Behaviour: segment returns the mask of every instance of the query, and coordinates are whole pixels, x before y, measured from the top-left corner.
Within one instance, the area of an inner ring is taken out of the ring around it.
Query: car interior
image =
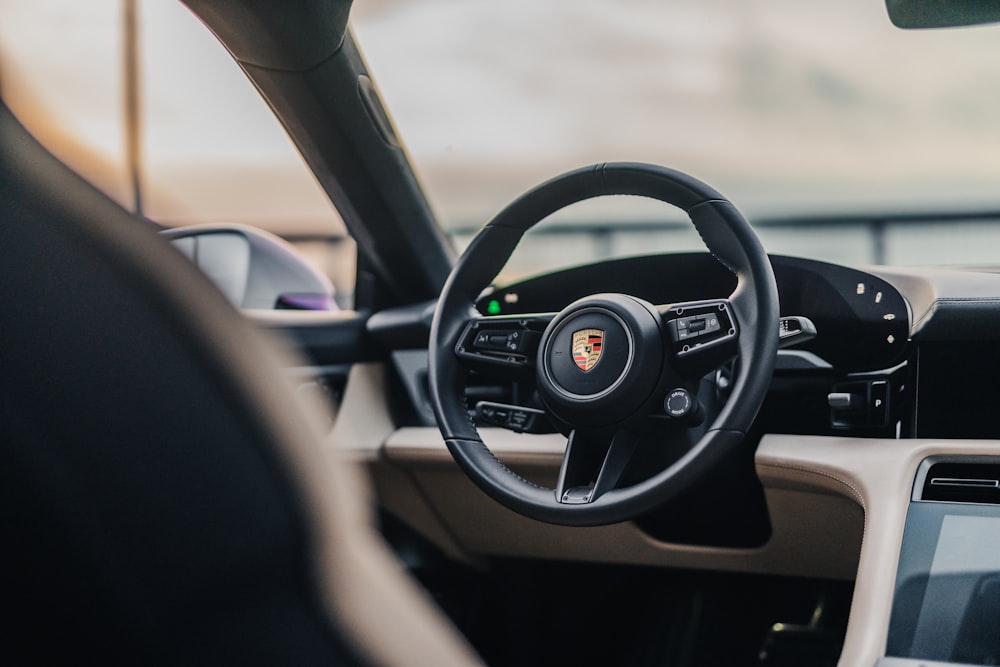
[[[341,307],[332,281],[278,235],[242,223],[168,227],[126,208],[49,152],[0,92],[0,418],[5,664],[663,665],[872,666],[1000,665],[1000,432],[994,418],[1000,323],[1000,268],[856,265],[770,252],[760,227],[720,190],[675,166],[611,160],[558,173],[513,199],[457,251],[436,216],[351,28],[351,1],[183,1],[224,46],[280,122],[357,245],[353,307]],[[642,197],[677,209],[704,249],[669,253],[661,248],[505,279],[504,265],[562,210],[593,200]],[[902,29],[944,29],[1000,22],[1000,2],[984,0],[946,6],[930,0],[887,0],[885,20]],[[996,219],[996,211],[882,212],[874,225]]]

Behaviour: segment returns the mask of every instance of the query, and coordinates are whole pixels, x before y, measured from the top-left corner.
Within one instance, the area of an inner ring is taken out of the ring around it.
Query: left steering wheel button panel
[[[480,401],[476,405],[474,412],[474,417],[477,423],[493,425],[509,429],[516,432],[545,432],[544,411],[532,408],[484,401]]]
[[[471,362],[483,362],[518,367],[526,366],[536,353],[541,333],[528,328],[529,322],[525,320],[492,320],[485,322],[475,320],[469,323],[459,340],[456,350],[457,356]]]
[[[486,330],[477,334],[473,343],[473,349],[478,351],[525,354],[528,346],[531,332]]]

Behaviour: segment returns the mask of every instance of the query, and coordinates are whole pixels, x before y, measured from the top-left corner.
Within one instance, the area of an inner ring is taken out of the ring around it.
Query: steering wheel
[[[768,257],[748,222],[730,202],[709,186],[688,175],[660,166],[615,162],[576,170],[550,180],[518,198],[483,228],[457,262],[441,293],[431,328],[429,351],[429,385],[433,409],[447,446],[460,468],[488,495],[510,509],[537,520],[564,525],[601,525],[628,520],[676,496],[739,447],[761,404],[769,386],[778,344],[779,311],[776,283]],[[737,276],[737,287],[727,298],[656,305],[630,295],[599,293],[573,302],[557,313],[481,317],[473,306],[480,293],[493,281],[529,227],[572,203],[604,195],[636,195],[659,200],[685,210],[711,254]],[[483,442],[469,414],[464,392],[469,370],[517,377],[534,374],[537,390],[549,416],[569,437],[555,490],[525,480],[500,462]],[[668,442],[696,432],[689,450],[659,471],[632,484],[624,474],[641,441],[651,432]],[[705,428],[702,405],[697,392],[702,378],[735,357],[737,369],[726,400]]]

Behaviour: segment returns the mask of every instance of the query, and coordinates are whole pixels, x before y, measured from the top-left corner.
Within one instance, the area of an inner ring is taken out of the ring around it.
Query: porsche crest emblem
[[[585,373],[595,367],[601,358],[605,332],[599,329],[586,329],[574,332],[572,340],[572,353],[574,362]]]

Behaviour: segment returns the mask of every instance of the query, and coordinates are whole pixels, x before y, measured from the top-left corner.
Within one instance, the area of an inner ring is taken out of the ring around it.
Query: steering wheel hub
[[[588,297],[572,304],[556,316],[546,329],[540,342],[536,367],[539,392],[547,407],[558,417],[569,423],[593,426],[610,425],[621,421],[645,404],[657,385],[664,363],[664,342],[658,318],[653,305],[623,294],[605,294]]]

